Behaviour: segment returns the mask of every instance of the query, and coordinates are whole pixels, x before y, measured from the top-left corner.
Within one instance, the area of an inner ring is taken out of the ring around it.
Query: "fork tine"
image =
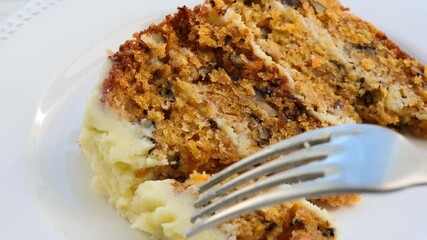
[[[198,233],[216,225],[227,221],[233,218],[258,209],[284,202],[296,200],[303,197],[308,198],[314,197],[338,191],[335,182],[336,176],[331,175],[324,178],[313,181],[296,184],[285,188],[283,187],[251,198],[230,207],[205,219],[204,219],[197,223],[187,231],[186,236],[189,237],[193,236]]]
[[[312,132],[309,134],[303,134],[295,136],[284,141],[279,142],[269,146],[235,163],[216,174],[211,177],[208,181],[204,183],[199,186],[199,193],[203,193],[208,189],[236,173],[243,171],[259,163],[268,159],[276,157],[288,152],[306,147],[312,146],[328,142],[330,141],[330,134],[326,134],[321,132],[317,134]]]
[[[300,150],[281,157],[244,173],[234,178],[215,188],[209,190],[201,194],[195,204],[194,203],[195,207],[201,207],[207,204],[214,198],[218,197],[242,184],[250,181],[265,175],[268,175],[282,170],[286,168],[292,168],[309,163],[315,161],[323,160],[330,154],[337,150],[329,146],[320,145],[312,148]]]
[[[203,208],[195,215],[191,217],[191,222],[194,222],[198,219],[202,217],[212,213],[224,207],[232,204],[260,191],[268,189],[272,187],[284,184],[289,182],[290,180],[295,181],[306,181],[311,180],[331,174],[339,171],[339,168],[335,165],[330,164],[326,164],[323,162],[316,162],[282,172],[276,174],[256,182],[241,189],[235,191],[215,202]]]

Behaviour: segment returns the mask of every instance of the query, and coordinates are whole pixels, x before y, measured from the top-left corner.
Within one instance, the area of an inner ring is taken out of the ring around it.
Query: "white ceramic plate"
[[[0,239],[101,239],[105,240],[122,239],[146,239],[145,235],[130,229],[128,225],[90,185],[90,171],[87,162],[82,158],[76,141],[85,106],[85,99],[98,81],[98,75],[105,58],[105,49],[115,49],[136,30],[145,27],[153,21],[157,21],[180,5],[193,6],[201,1],[179,1],[159,0],[152,2],[137,0],[79,0],[49,1],[38,0],[7,22],[0,23],[0,109],[2,110],[0,123]],[[427,187],[421,187],[381,196],[364,196],[362,202],[355,207],[343,208],[332,213],[336,218],[343,239],[402,239],[423,240],[427,239],[426,217]],[[423,10],[427,8],[427,1],[407,0],[403,3],[399,0],[361,0],[357,1],[343,0],[344,4],[351,7],[353,12],[375,24],[412,55],[427,64],[427,31],[423,30],[427,17]],[[426,151],[427,143],[419,140],[418,145]]]

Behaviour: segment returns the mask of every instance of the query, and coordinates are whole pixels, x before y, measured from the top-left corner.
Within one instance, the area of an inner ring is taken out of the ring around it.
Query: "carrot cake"
[[[121,215],[128,219],[133,227],[149,234],[155,239],[185,239],[184,233],[191,224],[189,218],[195,211],[193,204],[197,196],[197,185],[225,167],[266,146],[309,130],[333,125],[365,122],[408,131],[420,136],[427,136],[427,69],[403,51],[372,25],[354,16],[336,0],[208,0],[193,9],[183,7],[160,23],[136,33],[109,56],[100,84],[89,99],[81,136],[79,142],[94,171],[93,184],[105,194]],[[336,239],[337,232],[327,212],[314,204],[337,207],[358,202],[359,196],[345,195],[289,202],[266,208],[239,217],[208,231],[196,235],[193,239]]]

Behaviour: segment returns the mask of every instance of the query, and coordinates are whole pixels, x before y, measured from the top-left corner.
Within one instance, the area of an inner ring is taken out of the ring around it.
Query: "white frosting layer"
[[[180,240],[184,238],[185,231],[191,226],[190,219],[191,215],[195,214],[196,210],[193,205],[195,201],[195,196],[190,189],[183,191],[178,191],[172,186],[173,180],[164,180],[160,181],[147,181],[139,185],[134,198],[130,206],[130,212],[135,214],[129,218],[133,222],[132,227],[150,233],[157,238],[162,239]],[[202,240],[209,239],[215,240],[218,239],[227,239],[226,235],[218,230],[207,230],[191,238],[195,240],[198,239]],[[234,237],[228,237],[228,239],[234,239]]]

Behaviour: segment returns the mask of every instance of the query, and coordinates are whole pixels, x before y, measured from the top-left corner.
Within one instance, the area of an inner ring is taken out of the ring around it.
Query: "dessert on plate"
[[[133,227],[149,234],[155,239],[185,239],[184,233],[191,224],[189,218],[195,211],[193,204],[197,196],[197,185],[227,166],[268,145],[309,130],[333,125],[366,122],[406,131],[425,137],[427,130],[427,69],[403,51],[372,25],[352,15],[335,0],[209,0],[193,9],[182,7],[163,21],[135,34],[110,55],[99,85],[90,96],[79,142],[94,171],[93,183],[108,199],[121,215],[129,220]],[[231,220],[215,228],[196,235],[193,239],[334,239],[338,234],[327,211],[318,206],[338,207],[359,201],[358,195],[341,195],[289,202],[262,209]]]

